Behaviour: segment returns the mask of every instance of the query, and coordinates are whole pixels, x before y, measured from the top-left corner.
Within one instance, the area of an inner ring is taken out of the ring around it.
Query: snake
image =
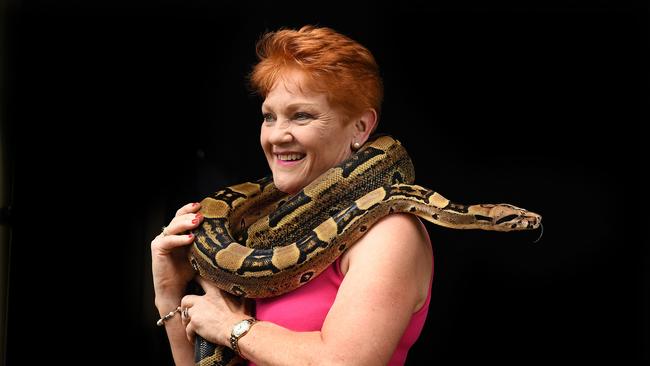
[[[200,276],[211,281],[224,291],[241,298],[263,298],[277,296],[291,291],[310,282],[356,242],[380,219],[392,213],[410,213],[434,224],[451,229],[475,229],[506,232],[537,229],[541,224],[541,215],[510,204],[477,204],[469,205],[452,202],[436,192],[415,184],[414,166],[406,150],[399,140],[389,135],[375,135],[346,160],[328,170],[298,192],[290,195],[276,189],[271,176],[230,186],[219,190],[203,199],[200,211],[204,217],[203,223],[192,232],[195,238],[188,255],[189,262]],[[195,364],[200,366],[215,365],[242,365],[244,361],[229,348],[211,343],[197,335],[195,342]]]

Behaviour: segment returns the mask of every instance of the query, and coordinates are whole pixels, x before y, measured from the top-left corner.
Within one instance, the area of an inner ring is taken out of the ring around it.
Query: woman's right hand
[[[194,236],[188,232],[199,226],[203,220],[203,215],[197,212],[202,206],[198,203],[190,203],[179,209],[175,216],[161,234],[154,238],[151,244],[152,268],[156,307],[166,307],[160,310],[166,312],[171,304],[178,304],[184,295],[187,284],[194,277],[195,273],[188,260],[187,256],[190,244],[194,242]]]

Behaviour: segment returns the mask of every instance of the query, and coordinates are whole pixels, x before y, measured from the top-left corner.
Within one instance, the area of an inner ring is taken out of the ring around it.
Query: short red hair
[[[316,27],[308,25],[298,30],[286,29],[265,33],[257,43],[256,48],[259,61],[254,67],[250,75],[250,82],[253,89],[265,98],[276,83],[288,69],[297,69],[306,73],[308,82],[304,87],[314,92],[327,92],[329,104],[339,108],[350,118],[358,116],[367,108],[373,108],[379,114],[383,97],[383,86],[377,63],[369,50],[354,40],[327,27]]]

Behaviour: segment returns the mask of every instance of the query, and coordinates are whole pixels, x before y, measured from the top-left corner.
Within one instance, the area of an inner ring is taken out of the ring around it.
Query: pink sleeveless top
[[[344,277],[340,267],[340,257],[309,283],[291,292],[275,297],[256,300],[256,319],[268,321],[294,331],[302,332],[311,331],[320,331],[330,308],[333,304],[338,290]],[[410,322],[397,346],[388,365],[393,366],[404,365],[408,351],[418,338],[424,325],[426,319],[431,297],[431,282],[433,278],[433,270],[427,298],[422,308],[412,315]]]

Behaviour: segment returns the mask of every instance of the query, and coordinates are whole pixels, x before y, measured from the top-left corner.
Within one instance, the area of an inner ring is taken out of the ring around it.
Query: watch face
[[[250,327],[250,325],[248,321],[245,320],[241,322],[236,324],[233,328],[232,333],[235,337],[239,337],[240,336],[247,331]]]

